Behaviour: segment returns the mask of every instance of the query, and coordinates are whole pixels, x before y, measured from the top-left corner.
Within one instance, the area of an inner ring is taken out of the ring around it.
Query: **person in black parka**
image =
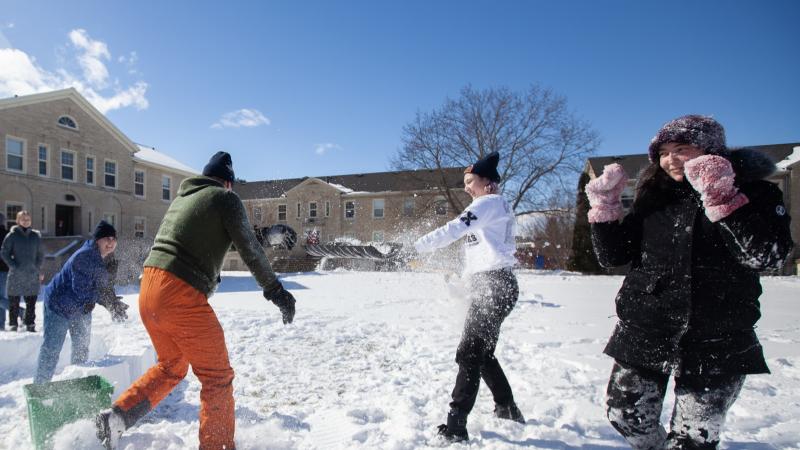
[[[6,311],[9,307],[9,302],[6,293],[6,284],[9,267],[0,256],[0,331],[5,330],[5,325]],[[0,212],[0,236],[5,237],[7,233],[5,216]]]
[[[18,327],[18,318],[20,314],[20,302],[24,297],[25,305],[25,312],[23,318],[23,323],[27,331],[35,332],[35,307],[42,279],[41,268],[44,258],[40,232],[32,228],[32,217],[28,211],[22,210],[17,213],[16,221],[17,225],[11,227],[0,247],[0,256],[9,268],[6,284],[6,292],[9,302],[9,316],[8,320],[11,331],[16,331]]]
[[[601,266],[610,267],[631,264],[615,302],[619,321],[604,351],[615,360],[607,391],[607,413],[610,421],[634,449],[716,449],[726,413],[736,399],[747,374],[769,373],[754,327],[760,316],[760,271],[781,268],[792,248],[789,220],[779,187],[765,180],[776,168],[765,155],[750,149],[732,150],[726,147],[723,127],[709,116],[687,115],[666,123],[652,140],[649,150],[651,164],[640,174],[631,211],[623,218],[620,196],[628,177],[617,163],[605,167],[602,175],[585,186],[592,208],[589,213],[594,248]],[[668,434],[659,421],[669,376],[675,376],[675,405]]]

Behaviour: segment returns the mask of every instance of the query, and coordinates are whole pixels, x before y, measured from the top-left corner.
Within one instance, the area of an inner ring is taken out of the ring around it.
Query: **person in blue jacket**
[[[71,335],[72,345],[71,364],[83,364],[88,358],[91,330],[91,314],[95,304],[99,303],[109,310],[114,321],[121,321],[128,318],[125,310],[129,307],[115,296],[113,288],[114,259],[112,254],[117,246],[116,231],[112,225],[102,219],[97,225],[90,240],[86,241],[68,260],[62,268],[45,287],[44,316],[44,337],[38,358],[38,363],[34,383],[39,384],[48,382],[52,379],[67,332]]]

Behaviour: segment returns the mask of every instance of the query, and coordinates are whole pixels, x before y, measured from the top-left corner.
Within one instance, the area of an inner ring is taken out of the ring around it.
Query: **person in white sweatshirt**
[[[459,367],[446,424],[438,426],[438,434],[449,442],[461,442],[469,439],[466,427],[467,418],[475,402],[482,378],[493,394],[495,405],[494,413],[499,418],[508,419],[524,424],[525,420],[514,400],[510,385],[494,353],[502,323],[516,305],[519,292],[517,281],[512,269],[515,264],[515,216],[510,206],[500,194],[498,184],[501,179],[497,169],[500,154],[493,152],[464,170],[465,190],[474,200],[457,218],[418,239],[413,246],[419,252],[429,252],[446,246],[464,237],[465,253],[464,276],[469,279],[471,305],[468,311],[461,340],[456,353],[456,361]]]

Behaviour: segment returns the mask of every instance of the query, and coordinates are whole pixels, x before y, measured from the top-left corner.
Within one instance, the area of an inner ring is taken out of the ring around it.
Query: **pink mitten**
[[[629,178],[620,164],[615,163],[610,165],[605,165],[602,175],[592,180],[586,185],[585,189],[591,208],[588,213],[588,219],[590,223],[617,221],[621,218],[623,209],[622,208],[621,195]]]
[[[729,161],[722,157],[714,155],[703,155],[686,162],[684,166],[684,173],[686,178],[696,191],[700,193],[706,215],[711,222],[716,222],[730,215],[737,209],[749,203],[749,199],[743,194],[738,192],[738,188],[734,185],[735,174]]]

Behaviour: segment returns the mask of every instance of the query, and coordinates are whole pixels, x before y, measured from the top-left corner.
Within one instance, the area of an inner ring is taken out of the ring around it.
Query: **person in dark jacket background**
[[[5,330],[6,311],[9,306],[9,304],[6,292],[6,284],[9,267],[0,256],[0,331]],[[5,216],[0,212],[0,236],[5,237],[7,233]]]
[[[98,302],[111,312],[113,321],[121,321],[127,319],[127,305],[114,296],[112,271],[109,267],[109,262],[113,261],[112,254],[117,246],[116,231],[108,222],[101,220],[97,225],[90,240],[86,241],[81,248],[72,255],[60,270],[46,286],[44,292],[44,337],[38,358],[38,363],[34,383],[39,384],[48,382],[52,379],[67,332],[70,333],[72,343],[71,364],[83,364],[88,358],[91,330],[91,313]]]
[[[769,373],[754,327],[760,316],[760,271],[780,268],[792,249],[789,220],[778,186],[765,180],[776,168],[762,153],[747,149],[731,150],[726,146],[724,128],[709,116],[688,115],[666,123],[654,137],[649,148],[650,165],[640,174],[631,211],[622,219],[621,193],[628,178],[619,164],[606,166],[602,175],[585,186],[591,207],[589,214],[594,248],[600,263],[606,267],[631,264],[615,302],[619,321],[604,351],[615,359],[607,391],[607,412],[610,422],[634,449],[717,449],[726,413],[738,396],[747,374]],[[675,404],[668,434],[659,420],[670,374],[675,377]]]
[[[0,255],[9,268],[6,284],[6,292],[9,302],[9,326],[12,331],[16,331],[18,327],[18,318],[20,311],[20,302],[23,297],[25,301],[25,313],[22,321],[28,332],[35,332],[35,306],[43,277],[40,271],[43,260],[43,255],[40,232],[32,228],[32,218],[27,211],[23,210],[18,212],[16,219],[16,225],[12,227],[3,241],[0,251]]]

